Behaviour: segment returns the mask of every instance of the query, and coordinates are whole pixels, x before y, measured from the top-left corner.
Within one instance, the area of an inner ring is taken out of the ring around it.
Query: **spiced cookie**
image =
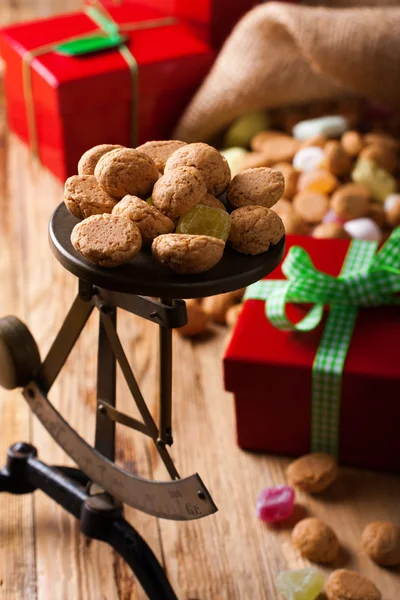
[[[361,152],[358,158],[364,159],[368,159],[373,161],[380,167],[388,172],[393,173],[397,169],[398,163],[397,152],[393,149],[384,144],[380,144],[376,143],[376,144],[367,145]]]
[[[152,253],[159,262],[166,265],[174,271],[181,274],[197,274],[208,270],[217,264],[222,257],[225,245],[221,239],[202,235],[172,234],[158,236],[153,242],[152,247]]]
[[[141,249],[142,242],[140,233],[138,227],[129,220],[119,216],[107,214],[93,215],[77,224],[74,228],[71,235],[71,241],[74,248],[90,261],[102,267],[114,267],[131,261]]]
[[[172,220],[163,214],[153,206],[151,206],[146,202],[137,197],[127,195],[113,209],[112,214],[127,218],[137,225],[141,234],[143,245],[146,246],[151,245],[153,239],[160,235],[173,232],[175,226]]]
[[[153,187],[159,176],[159,172],[153,160],[148,156],[134,149],[124,148],[120,148],[104,154],[100,159],[95,169],[95,176],[102,187],[111,195],[117,198],[122,198],[128,194],[146,198],[151,194]]]
[[[338,475],[338,468],[335,459],[330,455],[323,453],[312,453],[301,457],[290,464],[287,469],[287,477],[289,484],[299,488],[306,492],[313,494],[322,492],[330,486],[334,482]]]
[[[325,158],[324,159],[324,164],[330,173],[336,176],[342,176],[350,173],[352,166],[352,159],[345,151],[338,140],[330,140],[324,147]]]
[[[331,223],[322,223],[313,229],[312,235],[314,238],[323,239],[351,239],[351,237],[343,227],[340,223],[333,222]]]
[[[209,319],[199,303],[195,300],[186,300],[186,308],[188,321],[186,325],[176,329],[177,333],[184,337],[192,338],[201,334],[207,329],[209,323]]]
[[[213,208],[218,208],[225,211],[227,210],[225,206],[221,201],[210,194],[207,193],[203,198],[200,203],[208,207]]]
[[[356,157],[361,152],[365,145],[362,135],[358,132],[354,130],[351,130],[344,133],[341,139],[341,143],[343,148],[348,155],[352,157]]]
[[[377,588],[374,583],[369,580],[358,573],[353,571],[342,569],[332,572],[326,584],[326,592],[328,600],[381,600],[382,597],[380,592]]]
[[[199,203],[205,198],[207,191],[203,176],[197,168],[183,165],[176,168],[168,170],[157,182],[154,186],[152,197],[153,204],[157,208],[164,214],[171,219],[175,219],[187,212],[194,206]]]
[[[254,137],[251,143],[252,149],[262,156],[264,165],[269,167],[278,162],[291,162],[295,154],[300,148],[301,142],[292,137],[285,134],[277,135],[277,132],[264,132],[263,137],[261,133]],[[267,136],[265,134],[274,134]]]
[[[122,146],[118,145],[106,144],[102,144],[94,147],[86,151],[82,156],[78,163],[78,175],[94,175],[95,168],[98,162],[103,155],[115,149],[122,148]]]
[[[285,186],[283,194],[283,197],[290,200],[295,196],[297,189],[297,185],[299,177],[299,172],[294,169],[292,165],[288,163],[282,162],[283,163],[278,163],[273,166],[273,169],[278,171],[282,173],[284,177],[285,182]]]
[[[111,213],[117,202],[116,199],[109,195],[105,190],[101,188],[96,179],[93,175],[76,175],[66,179],[64,190],[64,201],[70,213],[77,218],[84,219],[92,215],[106,213]]]
[[[239,173],[234,177],[229,185],[227,193],[227,198],[228,202],[233,208],[237,208],[249,205],[257,205],[269,208],[273,206],[282,196],[285,188],[285,180],[283,174],[279,171],[268,168],[260,168],[248,169]]]
[[[164,173],[165,165],[171,154],[181,147],[186,145],[186,142],[175,140],[170,140],[166,141],[149,141],[135,149],[143,153],[152,159],[161,173]]]
[[[324,564],[329,564],[335,562],[339,551],[339,542],[337,537],[332,528],[318,518],[306,518],[296,524],[292,532],[292,541],[304,557],[313,562]]]
[[[319,192],[305,191],[307,190],[297,193],[293,199],[293,209],[308,223],[315,224],[320,223],[329,208],[329,200],[327,196]]]
[[[362,537],[362,546],[364,550],[373,561],[382,566],[396,566],[400,565],[400,526],[390,522],[377,521],[369,524],[364,530]]]
[[[191,143],[184,146],[175,151],[169,158],[165,166],[165,173],[182,166],[194,167],[198,169],[203,176],[208,192],[214,196],[218,197],[226,190],[230,181],[231,175],[230,169],[227,161],[215,148],[204,143]]]
[[[360,184],[347,184],[340,187],[331,197],[331,208],[341,220],[345,221],[360,218],[366,216],[369,211],[369,193],[366,187]]]
[[[271,244],[276,244],[281,239],[285,232],[282,221],[278,215],[268,208],[261,206],[245,206],[234,210],[231,214],[231,228],[228,240],[232,247],[238,251],[247,254],[255,255],[267,251]]]

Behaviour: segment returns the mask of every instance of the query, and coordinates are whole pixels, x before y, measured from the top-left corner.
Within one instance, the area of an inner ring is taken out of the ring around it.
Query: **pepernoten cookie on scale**
[[[223,257],[226,242],[237,252],[254,255],[266,252],[271,245],[276,245],[285,233],[280,216],[268,209],[281,198],[285,188],[284,176],[278,171],[268,168],[251,169],[231,180],[231,174],[227,161],[217,149],[204,143],[187,144],[178,140],[147,142],[136,149],[104,144],[88,150],[79,161],[79,174],[67,180],[64,193],[65,203],[70,213],[83,220],[74,227],[71,238],[74,247],[85,259],[105,268],[116,267],[133,260],[143,246],[150,246],[155,260],[178,274],[187,275],[202,273],[214,267]],[[227,191],[228,204],[224,198]]]

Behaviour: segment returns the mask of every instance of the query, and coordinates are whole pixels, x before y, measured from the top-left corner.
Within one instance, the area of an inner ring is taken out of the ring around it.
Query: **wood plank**
[[[1,493],[0,526],[0,599],[26,598],[28,600],[36,600],[36,577],[33,514],[32,510],[33,500],[31,496],[14,496]],[[23,230],[19,220],[15,221],[12,206],[12,186],[7,173],[9,140],[5,120],[2,80],[0,76],[0,279],[1,283],[0,306],[0,317],[10,314],[16,315],[24,321],[25,313],[25,306],[23,298],[23,282],[21,276],[21,237]],[[31,416],[18,390],[10,392],[0,389],[0,421],[2,428],[0,439],[0,465],[3,466],[9,446],[15,442],[29,440]]]

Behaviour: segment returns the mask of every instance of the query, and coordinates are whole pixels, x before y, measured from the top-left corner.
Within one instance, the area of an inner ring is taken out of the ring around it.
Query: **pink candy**
[[[256,507],[256,511],[257,517],[266,522],[273,523],[287,519],[293,512],[294,507],[295,491],[289,486],[284,485],[275,487],[266,488],[261,491],[257,500]]]

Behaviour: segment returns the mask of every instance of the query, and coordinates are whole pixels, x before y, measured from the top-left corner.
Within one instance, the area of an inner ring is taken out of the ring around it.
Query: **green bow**
[[[245,299],[266,299],[266,316],[274,326],[285,331],[309,331],[317,327],[323,317],[325,305],[330,305],[329,314],[313,366],[311,442],[312,451],[323,451],[338,455],[340,405],[342,376],[344,365],[357,317],[358,307],[400,304],[400,297],[395,295],[400,291],[400,228],[396,228],[380,251],[376,254],[378,243],[356,240],[351,243],[340,276],[334,277],[317,270],[305,250],[297,246],[291,248],[282,266],[286,280],[263,280],[252,285],[246,290]],[[291,323],[286,314],[287,302],[314,304],[306,316],[297,323]]]

